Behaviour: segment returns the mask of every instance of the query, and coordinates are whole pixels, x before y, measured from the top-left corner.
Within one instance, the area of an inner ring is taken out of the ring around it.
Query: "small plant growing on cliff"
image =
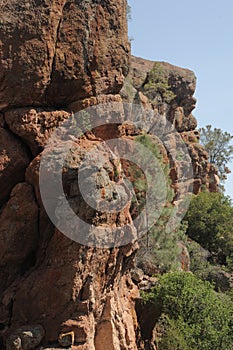
[[[164,68],[163,67],[161,63],[157,62],[158,63],[155,63],[154,67],[149,73],[147,81],[145,85],[144,86],[144,91],[145,95],[149,98],[150,102],[157,98],[157,102],[165,102],[170,103],[176,96],[172,90],[171,91],[171,87],[169,84],[169,79],[168,74]]]

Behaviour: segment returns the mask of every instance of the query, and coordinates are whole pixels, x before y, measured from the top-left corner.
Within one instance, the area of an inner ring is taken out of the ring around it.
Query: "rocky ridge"
[[[186,178],[184,182],[193,184],[195,193],[201,190],[202,184],[215,191],[217,184],[216,171],[208,164],[208,156],[197,141],[196,121],[191,113],[194,107],[195,78],[192,72],[160,62],[166,77],[165,88],[169,90],[169,95],[155,89],[146,88],[155,63],[134,57],[130,58],[126,18],[126,1],[94,1],[84,0],[80,2],[61,0],[55,2],[30,0],[17,3],[12,0],[1,4],[0,65],[0,215],[0,278],[0,348],[30,350],[40,344],[44,347],[73,346],[78,350],[135,350],[144,348],[135,308],[135,301],[139,296],[138,288],[132,281],[131,272],[138,246],[132,221],[131,200],[126,186],[121,185],[121,194],[126,200],[126,206],[117,214],[99,213],[83,202],[76,184],[77,174],[84,151],[100,145],[107,138],[134,140],[142,131],[127,123],[99,128],[77,140],[73,140],[76,145],[75,154],[67,162],[67,167],[63,172],[64,187],[74,211],[92,225],[99,225],[107,230],[127,224],[132,235],[131,242],[121,247],[103,248],[84,246],[65,236],[55,227],[46,214],[41,198],[39,187],[39,169],[41,154],[53,131],[76,112],[87,107],[104,103],[117,103],[120,116],[125,114],[123,102],[132,102],[145,109],[154,110],[153,116],[162,115],[174,125],[188,146],[193,164],[194,178]],[[110,201],[114,198],[122,171],[107,155],[100,167],[101,180],[100,187],[104,198],[107,190]],[[170,162],[170,173],[175,191],[179,193],[178,186],[177,164]],[[169,155],[163,147],[161,154],[165,163],[169,163]],[[54,164],[48,164],[48,173]]]

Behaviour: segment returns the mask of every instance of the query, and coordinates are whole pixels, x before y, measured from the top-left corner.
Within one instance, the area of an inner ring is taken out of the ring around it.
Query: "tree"
[[[148,173],[148,179],[146,179],[141,170],[133,164],[127,168],[127,174],[133,186],[136,199],[132,201],[131,212],[134,219],[145,207],[146,200],[150,201],[151,195],[154,191],[156,194],[157,204],[154,208],[153,211],[160,208],[163,204],[163,209],[160,214],[160,215],[144,237],[139,240],[140,246],[140,250],[137,256],[138,263],[145,260],[149,261],[161,271],[165,272],[171,269],[177,268],[180,264],[178,258],[181,252],[181,249],[178,243],[185,237],[185,232],[186,228],[183,225],[174,229],[173,232],[166,230],[166,227],[170,218],[173,213],[174,207],[170,204],[172,201],[175,195],[174,191],[171,186],[171,180],[169,175],[170,171],[169,165],[164,163],[161,141],[151,135],[143,134],[136,137],[136,141],[144,146],[142,153],[140,156],[145,162]],[[150,164],[150,155],[148,159],[147,149],[150,153],[158,161],[157,168]],[[148,195],[147,180],[154,184],[153,189]],[[166,205],[163,201],[163,189],[166,193]],[[163,188],[162,184],[167,188]],[[146,192],[148,196],[146,199]]]
[[[227,197],[220,193],[212,193],[205,191],[196,196],[193,197],[186,215],[183,220],[188,222],[187,235],[192,239],[202,245],[205,249],[209,250],[213,257],[221,264],[227,264],[232,259],[233,243],[233,208],[231,200]]]
[[[233,135],[227,132],[223,132],[221,129],[215,128],[213,130],[211,125],[207,125],[206,127],[199,129],[200,133],[200,142],[205,148],[208,153],[210,158],[210,162],[216,166],[218,170],[220,180],[222,181],[226,180],[227,176],[231,171],[227,166],[229,162],[233,159],[233,145],[230,144],[233,138]]]

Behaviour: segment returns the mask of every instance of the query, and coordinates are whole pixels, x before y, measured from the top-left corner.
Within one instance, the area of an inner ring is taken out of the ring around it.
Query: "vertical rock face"
[[[0,52],[0,108],[27,106],[41,106],[45,105],[64,106],[74,101],[99,94],[117,93],[123,82],[123,78],[128,69],[129,47],[126,26],[126,1],[94,1],[90,0],[72,1],[60,0],[54,1],[48,0],[38,1],[34,0],[17,2],[16,0],[12,0],[0,4],[1,17]]]
[[[195,105],[193,95],[195,88],[195,78],[192,72],[163,63],[156,70],[162,80],[162,86],[153,78],[155,63],[132,57],[131,72],[124,83],[124,78],[128,72],[129,50],[126,19],[126,0],[120,0],[55,0],[24,0],[20,2],[12,0],[0,4],[1,15],[0,56],[0,278],[0,348],[5,349],[32,348],[41,342],[43,346],[53,343],[54,347],[75,345],[78,350],[130,350],[143,349],[143,345],[139,345],[139,334],[134,302],[139,290],[132,282],[130,274],[138,248],[136,240],[137,231],[132,218],[137,215],[137,208],[128,182],[123,177],[123,167],[126,174],[131,165],[119,160],[117,153],[112,152],[112,158],[103,153],[102,157],[95,157],[95,164],[98,169],[98,188],[101,195],[97,199],[97,211],[84,201],[77,183],[77,178],[83,154],[94,147],[102,147],[103,142],[111,138],[132,141],[143,133],[141,129],[126,123],[122,125],[121,119],[116,125],[102,125],[78,139],[73,135],[63,141],[62,147],[55,139],[55,156],[59,158],[61,148],[71,142],[75,144],[62,170],[64,192],[74,213],[90,225],[86,239],[95,237],[95,227],[99,225],[107,235],[117,228],[121,238],[121,226],[127,226],[131,239],[123,246],[99,248],[82,244],[63,235],[47,216],[41,197],[39,185],[39,168],[45,145],[55,129],[68,120],[74,122],[72,113],[89,106],[110,102],[116,102],[121,114],[125,112],[122,101],[133,102],[146,109],[152,107],[154,122],[159,114],[163,116],[174,125],[188,146],[193,163],[195,177],[194,186],[196,194],[203,184],[215,191],[216,187],[215,170],[208,165],[207,155],[197,142],[196,120],[191,113]],[[114,202],[119,196],[124,200],[125,206],[119,210],[107,213],[100,211],[103,199]],[[179,165],[171,162],[170,175],[176,192]],[[164,146],[159,153],[165,168],[169,161],[169,155]],[[45,176],[56,171],[53,162],[47,162]],[[84,172],[88,181],[92,185],[93,176],[88,167]],[[64,215],[65,208],[57,206],[58,218]],[[193,178],[186,178],[184,182],[193,183]]]
[[[0,68],[0,108],[3,112],[0,116],[0,163],[1,207],[0,218],[1,222],[0,239],[1,254],[0,323],[0,347],[9,349],[26,348],[36,346],[43,336],[43,344],[79,345],[78,349],[136,349],[136,320],[133,299],[138,293],[129,276],[129,272],[137,247],[136,243],[119,248],[105,249],[89,248],[71,240],[55,229],[46,215],[41,201],[38,183],[38,177],[40,153],[54,129],[72,114],[66,111],[70,104],[85,105],[84,99],[97,103],[101,94],[102,101],[115,100],[121,101],[120,97],[106,96],[119,93],[128,70],[129,50],[126,17],[126,1],[23,1],[19,3],[13,0],[6,3],[1,3]],[[87,211],[76,201],[77,208],[85,218],[91,222],[102,222],[110,227],[116,223],[120,225],[131,220],[129,209],[130,203],[120,215],[98,218],[92,210]],[[70,189],[72,199],[75,187],[72,183],[72,169],[78,166],[74,159],[64,184]],[[109,196],[115,180],[105,176],[105,182],[101,185],[104,192],[109,180]],[[29,336],[31,345],[26,345],[25,335],[26,327],[32,331]],[[33,340],[33,332],[37,329],[42,329],[38,338]],[[81,148],[89,147],[91,141],[85,140]],[[114,166],[109,162],[108,169]],[[124,187],[120,192],[124,195]]]

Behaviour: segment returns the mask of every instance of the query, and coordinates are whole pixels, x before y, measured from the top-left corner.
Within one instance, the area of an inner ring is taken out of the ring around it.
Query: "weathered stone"
[[[26,106],[37,106],[48,105],[65,106],[74,101],[99,94],[117,93],[121,87],[128,69],[129,47],[127,33],[126,10],[126,1],[80,1],[80,2],[60,0],[55,3],[50,0],[45,2],[40,1],[24,0],[19,3],[14,0],[1,4],[1,30],[0,41],[1,45],[0,76],[1,86],[0,109],[4,108]]]
[[[6,350],[32,350],[36,348],[41,342],[43,338],[45,333],[43,328],[39,325],[27,325],[29,326],[25,326],[21,327],[15,332],[8,337],[6,344]]]
[[[179,267],[181,271],[190,271],[190,257],[189,252],[185,244],[181,241],[179,242],[178,243],[178,247],[180,251],[178,257],[178,262],[180,263],[180,267]]]
[[[30,157],[29,156],[26,147],[11,133],[7,130],[0,128],[0,189],[1,187],[0,196],[0,206],[6,201],[9,196],[10,192],[15,185],[20,182],[24,180],[24,176],[25,170],[30,161]]]
[[[29,275],[22,283],[16,293],[13,313],[11,319],[14,324],[20,324],[22,316],[22,304],[24,317],[32,323],[41,323],[46,330],[46,341],[56,341],[59,332],[65,333],[74,332],[76,343],[86,342],[90,349],[94,349],[95,329],[95,324],[101,316],[101,311],[104,306],[108,291],[102,288],[103,283],[109,284],[114,291],[112,299],[116,312],[122,312],[122,307],[127,303],[132,309],[134,303],[130,300],[126,285],[128,283],[127,270],[128,266],[124,261],[133,259],[137,245],[131,245],[112,250],[104,249],[85,248],[56,231],[46,248],[46,256],[42,261],[39,269]],[[100,215],[89,209],[87,204],[80,202],[80,198],[75,204],[73,196],[79,196],[79,192],[72,190],[71,204],[80,217],[84,217],[88,222],[111,227],[117,221],[119,226],[128,221],[131,222],[130,214],[130,196],[128,199],[129,205],[124,208],[121,213],[104,213]],[[84,138],[78,143],[76,156],[68,157],[64,174],[64,187],[69,197],[70,190],[74,181],[74,176],[82,159],[83,149],[90,149],[98,144],[102,147],[101,140],[91,140]],[[109,199],[112,195],[112,186],[118,182],[118,178],[111,176],[115,166],[107,157],[102,159],[98,158],[95,162],[97,168],[103,164],[99,174],[105,175],[98,178],[98,188],[109,190]],[[125,327],[130,329],[129,342],[132,347],[135,341],[134,326],[128,312],[122,318],[117,319],[115,327],[122,327],[122,340],[124,337]],[[27,180],[34,184],[35,193],[39,196],[38,174],[39,155],[30,165],[27,171]],[[70,341],[71,337],[67,335],[62,338],[62,342]],[[47,163],[48,171],[53,165],[53,158]],[[44,287],[48,285],[52,285],[51,290]],[[119,280],[122,291],[119,295]],[[41,200],[38,196],[38,203],[42,206]],[[87,180],[92,181],[90,175]],[[127,298],[124,293],[128,294]],[[69,324],[67,320],[71,320]]]
[[[96,227],[104,226],[104,237],[112,232],[112,228],[128,225],[132,243],[109,249],[84,246],[63,235],[52,223],[47,216],[41,198],[39,183],[40,154],[53,130],[73,112],[103,103],[116,102],[116,114],[123,117],[122,99],[141,105],[144,125],[162,114],[164,124],[168,119],[181,134],[188,148],[193,164],[194,178],[189,174],[178,184],[180,161],[172,161],[165,147],[176,149],[176,138],[168,134],[160,150],[164,165],[170,164],[174,191],[183,195],[193,187],[196,194],[204,183],[210,190],[217,190],[216,170],[209,165],[207,154],[199,144],[195,118],[191,113],[195,105],[194,93],[196,80],[193,72],[165,63],[160,63],[173,97],[170,103],[160,96],[159,102],[151,101],[144,87],[156,63],[133,57],[129,76],[119,96],[128,68],[129,51],[126,18],[126,0],[90,0],[72,1],[10,0],[0,5],[2,17],[0,24],[0,109],[5,113],[0,115],[0,204],[1,208],[0,217],[0,281],[0,343],[5,345],[6,335],[11,334],[7,343],[11,350],[28,350],[38,345],[44,333],[34,334],[34,328],[22,330],[21,324],[41,324],[45,332],[43,348],[48,344],[68,346],[78,350],[122,350],[143,349],[135,307],[135,299],[139,296],[138,289],[132,282],[130,274],[138,248],[135,229],[132,219],[138,212],[138,206],[133,213],[131,203],[132,197],[123,174],[129,167],[126,161],[97,156],[93,163],[99,169],[97,189],[90,194],[90,199],[96,199],[97,210],[87,204],[81,196],[77,176],[85,151],[102,146],[104,140],[115,138],[134,140],[143,131],[128,121],[123,124],[109,126],[103,125],[88,133],[81,140],[71,139],[77,147],[67,158],[63,168],[63,188],[70,205],[74,212],[91,226],[86,239],[95,239]],[[144,268],[150,276],[134,276],[140,287],[146,289],[153,287],[158,282],[153,276],[158,268],[151,262]],[[146,311],[146,316],[141,327],[144,337],[151,338],[154,318],[160,312],[159,307]],[[112,201],[120,196],[127,204],[117,212],[102,211],[105,199]],[[88,168],[84,172],[87,184],[95,184],[95,177]],[[59,222],[64,209],[57,206],[56,197],[51,199]],[[52,157],[47,164],[45,175],[55,171]],[[59,161],[62,145],[55,140],[56,155]],[[178,207],[183,200],[172,198],[176,201],[167,205]],[[102,243],[101,237],[95,240],[97,245]],[[145,346],[152,346],[148,339]],[[14,333],[18,326],[21,331]],[[150,117],[151,107],[154,112]],[[28,183],[19,184],[22,180]]]
[[[209,191],[217,192],[219,181],[216,169],[212,170],[209,166],[208,155],[203,146],[199,144],[200,135],[198,130],[196,130],[197,125],[197,121],[191,112],[195,107],[196,101],[193,96],[196,86],[196,78],[193,72],[189,70],[174,66],[165,62],[154,62],[132,56],[130,70],[123,87],[121,91],[121,95],[124,101],[141,105],[145,114],[147,110],[153,109],[155,112],[154,120],[157,115],[164,116],[175,128],[187,145],[193,164],[193,175],[189,171],[189,176],[184,181],[190,181],[190,177],[194,178],[193,184],[189,186],[192,187],[195,194],[199,193],[204,185]],[[146,86],[150,75],[154,68],[160,71],[158,78],[162,80],[162,85],[168,88],[167,92],[172,94],[173,98],[169,103],[161,94],[157,93],[156,101],[152,100],[147,96]],[[177,147],[176,140],[172,140],[173,136],[168,135],[167,139],[163,140],[164,145],[170,150]],[[173,183],[173,187],[178,193],[178,188],[176,184],[178,167],[174,164],[171,170],[171,175]],[[164,80],[160,77],[164,75]],[[160,95],[158,100],[157,95]]]
[[[70,113],[63,111],[45,111],[42,109],[24,108],[19,109],[11,110],[5,113],[5,117],[7,124],[13,133],[19,136],[29,147],[33,155],[36,156],[42,150],[55,128],[59,126],[64,120],[70,117]]]
[[[37,246],[39,236],[38,235],[38,208],[34,196],[32,187],[28,184],[24,183],[20,183],[12,190],[10,199],[9,200],[0,213],[0,223],[1,221],[0,230],[0,268],[1,284],[0,291],[4,290],[12,281],[17,273],[25,273],[30,266],[30,261],[34,259],[32,255],[35,251]],[[1,315],[0,317],[0,323],[1,321]]]
[[[222,270],[220,266],[212,266],[203,271],[202,278],[214,284],[216,292],[217,291],[218,293],[220,291],[224,293],[233,289],[233,274]]]

